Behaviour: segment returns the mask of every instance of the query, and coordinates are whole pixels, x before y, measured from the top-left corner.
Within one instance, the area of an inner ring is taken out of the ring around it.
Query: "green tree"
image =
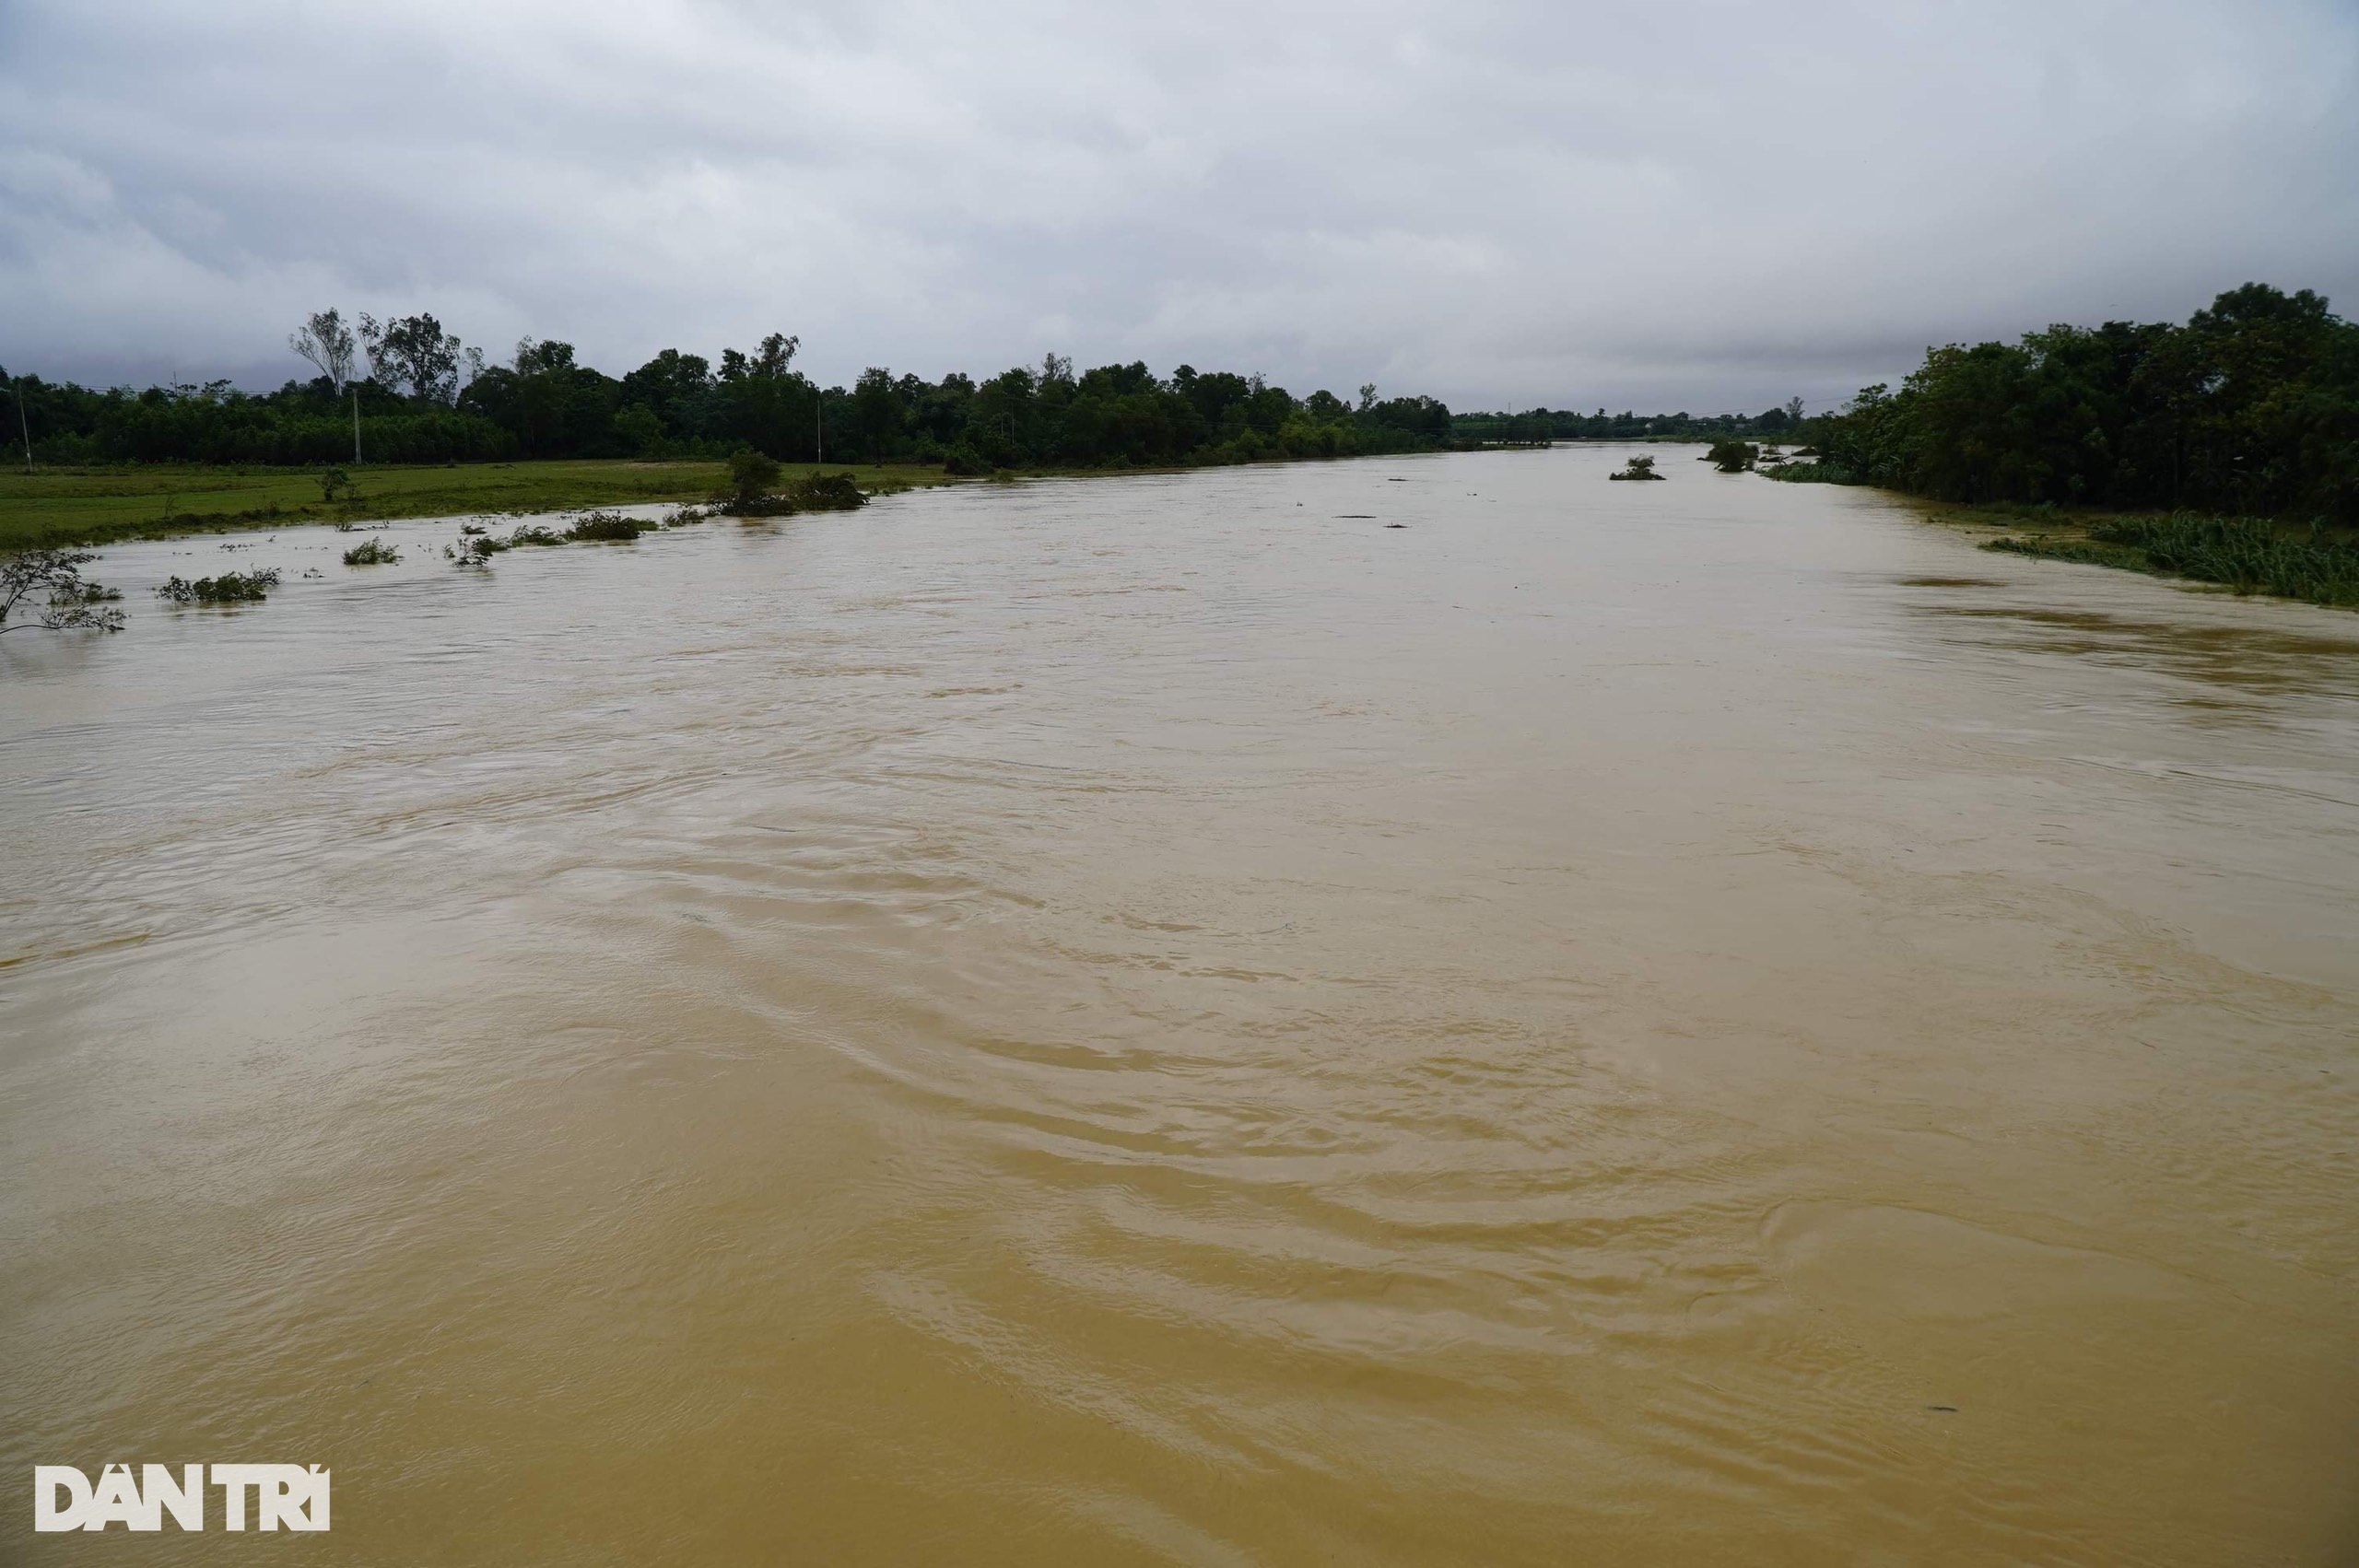
[[[332,394],[340,399],[350,378],[356,349],[355,333],[343,322],[338,310],[333,308],[310,315],[302,328],[289,336],[289,347],[299,356],[311,362],[328,381]]]
[[[872,462],[879,462],[894,452],[902,436],[905,414],[902,397],[888,369],[871,366],[861,374],[852,392],[852,447]]]
[[[741,507],[753,507],[764,500],[775,487],[780,473],[780,463],[760,451],[748,448],[739,448],[729,460],[734,503]]]
[[[121,631],[126,617],[112,603],[121,599],[120,592],[82,578],[79,568],[97,557],[93,552],[39,548],[0,559],[0,633],[29,628]]]
[[[408,387],[410,395],[422,402],[453,403],[459,389],[458,372],[464,346],[456,336],[447,333],[429,312],[401,318],[381,324],[365,313],[360,318],[360,336],[368,346],[373,373],[380,381],[394,389]]]

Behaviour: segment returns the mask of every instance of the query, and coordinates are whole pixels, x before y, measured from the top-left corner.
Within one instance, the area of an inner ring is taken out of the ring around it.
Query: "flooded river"
[[[1669,468],[1669,485],[1604,484],[1623,452],[1559,450],[925,491],[830,515],[445,563],[451,522],[395,525],[402,566],[348,570],[328,530],[126,545],[93,569],[131,591],[125,636],[0,642],[0,1537],[5,1562],[2330,1564],[2359,1544],[2359,617],[1982,553],[1875,495]],[[117,1461],[323,1463],[334,1478],[328,1535],[192,1534],[32,1535],[28,1467]],[[278,566],[287,586],[257,610],[173,610],[145,589],[232,566]]]

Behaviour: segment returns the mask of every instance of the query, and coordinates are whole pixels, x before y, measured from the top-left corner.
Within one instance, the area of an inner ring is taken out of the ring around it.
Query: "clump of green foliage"
[[[1834,462],[1824,461],[1799,462],[1795,461],[1759,470],[1765,476],[1783,481],[1801,483],[1826,483],[1841,485],[1858,485],[1865,483],[1856,471]]]
[[[2114,322],[2092,328],[2058,324],[2016,341],[1936,346],[1896,392],[1883,384],[1863,389],[1843,413],[1809,422],[1809,437],[1831,464],[1874,484],[1961,503],[2012,501],[2119,508],[2197,509],[2226,514],[2359,522],[2359,326],[2332,315],[2323,297],[2252,282],[2221,295],[2182,324]]]
[[[1760,454],[1760,448],[1753,443],[1736,439],[1721,439],[1711,444],[1705,458],[1723,473],[1741,473],[1753,469]]]
[[[1617,481],[1642,481],[1661,480],[1666,476],[1655,472],[1655,458],[1649,455],[1637,455],[1628,458],[1624,469],[1607,475],[1610,479]]]
[[[445,546],[443,554],[460,567],[480,567],[487,564],[491,556],[519,547],[552,547],[578,542],[633,542],[642,533],[656,531],[659,525],[605,511],[594,511],[579,518],[563,532],[540,524],[520,525],[503,539],[475,527],[464,526],[455,546]]]
[[[398,563],[401,557],[398,549],[386,544],[380,539],[373,538],[342,554],[343,564],[355,567]]]
[[[760,451],[745,446],[734,452],[729,460],[731,490],[722,498],[725,509],[739,515],[757,515],[770,506],[771,491],[779,478],[780,470],[778,462]]]
[[[739,517],[789,516],[801,511],[852,509],[866,504],[868,497],[851,473],[808,474],[780,491],[774,490],[780,475],[780,465],[760,452],[747,449],[731,459],[733,488],[728,494],[715,497],[715,510]]]
[[[2128,568],[2225,585],[2237,593],[2264,593],[2326,605],[2359,605],[2359,541],[2330,535],[2315,525],[2305,533],[2289,532],[2259,519],[2210,517],[2181,511],[2165,517],[2113,519],[2090,527],[2084,539],[2003,538],[1989,542],[1984,548],[2030,556]]]
[[[111,606],[121,599],[121,592],[80,577],[80,567],[97,557],[90,552],[41,548],[0,559],[0,633],[34,627],[55,630],[78,629],[118,631],[124,626],[124,614]],[[30,600],[29,614],[10,626],[10,620]]]
[[[576,521],[562,537],[571,542],[633,542],[644,532],[650,531],[652,525],[612,512],[597,511],[587,514]]]
[[[189,581],[175,575],[155,591],[161,597],[177,603],[228,603],[262,602],[280,581],[280,572],[275,568],[259,568],[245,574],[232,572]]]
[[[789,496],[798,510],[836,510],[853,509],[867,504],[868,497],[859,487],[852,474],[846,473],[825,474],[816,473],[805,476],[790,488]]]
[[[319,476],[323,502],[334,503],[339,489],[350,494],[355,493],[352,480],[347,471],[341,467],[330,467]]]

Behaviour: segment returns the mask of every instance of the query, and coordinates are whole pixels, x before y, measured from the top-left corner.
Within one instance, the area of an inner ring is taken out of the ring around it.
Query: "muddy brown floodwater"
[[[132,590],[127,635],[0,645],[0,1558],[12,1562],[2161,1564],[2347,1563],[2359,1519],[2359,617],[1980,552],[1874,495],[1673,469],[1671,485],[1607,485],[1622,452],[1562,450],[919,492],[841,514],[512,555],[473,575],[438,557],[451,523],[397,525],[402,566],[347,570],[325,530],[123,546],[95,569]],[[28,1468],[119,1461],[328,1464],[332,1531],[31,1534]],[[281,567],[287,586],[257,610],[172,610],[143,589],[230,564]]]

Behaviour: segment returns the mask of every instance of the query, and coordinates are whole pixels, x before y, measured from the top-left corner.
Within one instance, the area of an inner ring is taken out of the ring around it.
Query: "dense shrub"
[[[175,575],[156,591],[159,596],[179,603],[225,603],[262,602],[279,582],[281,574],[275,568],[261,568],[245,574],[230,573],[189,581]]]

